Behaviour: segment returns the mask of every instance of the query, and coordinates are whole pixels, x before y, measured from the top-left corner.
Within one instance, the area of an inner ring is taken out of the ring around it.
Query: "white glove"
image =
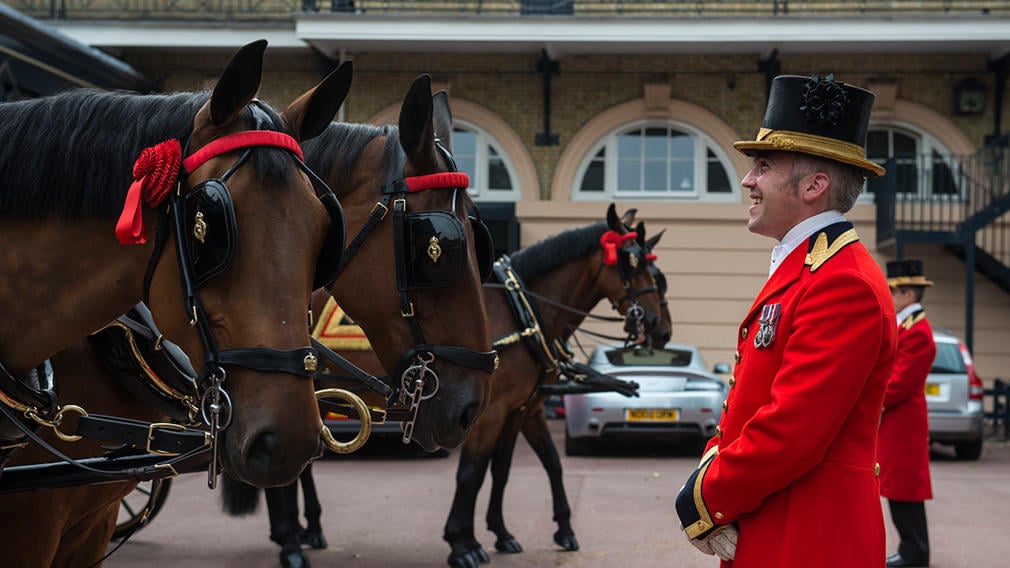
[[[734,559],[737,540],[739,532],[734,524],[730,524],[718,528],[703,539],[689,539],[689,542],[699,550],[708,555],[716,555],[725,561],[730,561]]]

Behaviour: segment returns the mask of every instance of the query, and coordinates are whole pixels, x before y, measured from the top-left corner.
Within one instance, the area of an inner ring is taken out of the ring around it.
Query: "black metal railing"
[[[195,19],[290,20],[295,14],[316,13],[434,16],[457,15],[490,16],[573,16],[598,18],[675,17],[799,16],[882,15],[920,15],[942,17],[953,15],[1010,15],[1010,3],[1005,0],[6,0],[10,6],[32,17],[54,19]]]
[[[994,380],[992,389],[985,389],[983,394],[987,397],[993,397],[992,410],[984,413],[984,417],[991,422],[992,426],[991,435],[999,438],[1005,441],[1010,439],[1010,384],[998,378]]]

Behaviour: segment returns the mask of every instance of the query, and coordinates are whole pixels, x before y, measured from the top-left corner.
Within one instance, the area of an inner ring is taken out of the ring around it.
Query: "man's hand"
[[[734,559],[737,540],[739,532],[734,524],[730,524],[718,528],[703,538],[697,539],[689,539],[689,542],[699,550],[708,555],[714,555],[718,556],[725,561],[730,561]]]

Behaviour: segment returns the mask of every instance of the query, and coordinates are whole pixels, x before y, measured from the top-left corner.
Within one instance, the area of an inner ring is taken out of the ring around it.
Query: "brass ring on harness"
[[[30,409],[24,414],[41,425],[51,428],[57,437],[62,440],[68,442],[75,442],[81,440],[82,436],[63,433],[59,428],[62,423],[65,413],[70,412],[76,413],[82,417],[89,415],[82,407],[75,405],[66,405],[59,408],[52,420],[47,420],[37,415],[34,409]]]
[[[358,414],[361,425],[360,430],[353,439],[348,442],[341,442],[335,438],[329,428],[324,425],[321,432],[324,443],[332,451],[339,454],[350,454],[361,448],[370,436],[372,424],[371,416],[368,407],[360,397],[345,389],[331,388],[315,391],[317,400],[328,398],[343,400],[353,405]]]

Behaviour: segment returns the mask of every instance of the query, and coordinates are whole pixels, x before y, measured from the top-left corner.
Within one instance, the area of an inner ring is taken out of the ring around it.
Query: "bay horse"
[[[504,286],[485,290],[488,313],[496,346],[501,347],[503,363],[494,380],[490,403],[462,447],[456,477],[456,490],[442,536],[452,548],[448,560],[450,566],[471,568],[491,560],[475,537],[473,520],[477,495],[490,464],[493,483],[487,517],[488,528],[496,534],[495,549],[504,552],[521,552],[521,546],[505,527],[501,506],[517,437],[521,430],[549,474],[557,528],[554,541],[567,550],[579,549],[570,522],[571,513],[563,487],[561,460],[548,430],[544,408],[545,395],[538,392],[538,387],[557,380],[558,372],[548,349],[556,342],[566,342],[588,313],[605,297],[623,314],[637,300],[644,312],[645,331],[653,344],[665,344],[671,335],[669,321],[663,322],[661,298],[649,267],[648,252],[643,234],[629,240],[630,215],[619,219],[612,204],[608,209],[606,222],[572,229],[516,252],[511,258],[511,274],[496,265],[498,275],[517,276],[514,282],[502,277]],[[518,313],[509,297],[519,281],[532,305],[531,313],[539,312],[539,338],[516,345],[512,338],[530,328],[529,319],[516,321]],[[624,237],[608,241],[620,243],[616,256],[600,242],[615,234]]]
[[[607,297],[618,311],[626,314],[633,302],[640,301],[649,343],[662,346],[669,340],[671,325],[664,293],[658,291],[652,275],[658,271],[650,254],[660,237],[646,241],[644,223],[637,224],[637,239],[623,239],[620,261],[626,265],[607,264],[607,253],[600,244],[603,234],[629,235],[635,212],[631,210],[619,221],[612,205],[607,212],[608,223],[598,223],[562,233],[514,254],[512,264],[522,280],[530,283],[531,296],[543,316],[540,336],[548,343],[566,339],[600,300]],[[489,513],[489,524],[493,515],[501,532],[498,539],[505,551],[520,552],[522,547],[505,530],[501,515],[501,501],[514,446],[520,428],[540,458],[550,477],[560,535],[555,540],[568,549],[578,549],[569,521],[570,513],[563,487],[560,459],[549,433],[543,409],[544,396],[536,392],[541,383],[557,380],[551,368],[531,350],[514,345],[514,340],[495,341],[501,349],[502,367],[495,373],[489,408],[482,414],[464,444],[457,476],[457,493],[452,512],[459,520],[469,507],[469,530],[472,542],[472,522],[475,499],[489,462],[493,458],[493,488]],[[271,526],[271,539],[282,546],[281,562],[284,567],[308,566],[301,544],[324,549],[327,545],[320,523],[322,511],[310,467],[301,474],[306,526],[301,528],[298,516],[297,484],[266,490]],[[514,337],[515,317],[503,291],[485,287],[485,299],[493,330],[499,337]],[[340,352],[360,367],[374,374],[381,369],[371,350]],[[338,378],[339,371],[316,378],[327,386],[351,387],[352,379]],[[449,564],[475,561],[483,551],[477,543]],[[382,398],[366,392],[362,395],[372,405],[382,405]],[[475,439],[483,442],[485,446],[474,446]]]
[[[44,361],[146,299],[162,330],[189,354],[208,393],[203,409],[211,425],[212,469],[219,463],[230,474],[260,487],[290,482],[320,450],[320,422],[309,369],[313,357],[306,315],[315,278],[330,279],[316,270],[325,248],[339,250],[344,237],[343,217],[332,192],[314,186],[302,162],[297,129],[291,131],[276,112],[254,98],[260,85],[266,40],[246,44],[232,58],[211,92],[156,95],[78,90],[38,99],[0,105],[0,137],[9,142],[0,147],[0,282],[0,302],[6,309],[0,324],[0,379],[4,384],[4,447],[24,438],[17,422],[59,424],[66,410],[53,402],[48,385],[38,385]],[[155,238],[148,242],[148,228],[156,225]]]
[[[320,315],[330,295],[364,332],[373,347],[374,363],[366,370],[393,378],[394,399],[398,389],[400,399],[379,400],[379,407],[393,400],[416,410],[411,423],[404,425],[404,440],[412,440],[428,452],[459,446],[489,401],[489,375],[498,362],[491,343],[481,284],[490,267],[490,240],[480,221],[467,217],[476,207],[465,192],[466,182],[451,191],[412,190],[406,200],[418,226],[444,223],[435,216],[452,215],[454,225],[467,228],[467,241],[455,244],[445,239],[438,245],[458,258],[444,258],[437,272],[416,261],[400,268],[413,273],[386,280],[375,279],[371,272],[392,269],[391,265],[408,254],[423,261],[428,252],[394,250],[400,238],[396,226],[380,221],[389,189],[401,175],[422,189],[424,179],[452,178],[456,168],[451,158],[452,115],[445,92],[431,94],[430,77],[423,75],[413,82],[403,100],[397,128],[333,122],[321,135],[305,145],[307,164],[318,168],[336,192],[344,208],[350,234],[375,235],[352,240],[342,262],[342,271],[328,291],[318,290],[313,294],[313,312]],[[296,483],[265,491],[272,518],[271,538],[282,546],[281,561],[284,566],[305,566],[309,562],[300,549],[296,511],[286,496],[297,491]],[[225,511],[236,516],[256,510],[258,491],[225,477],[222,496]],[[358,163],[383,164],[389,175],[383,184],[364,174]],[[422,369],[420,376],[433,383],[408,393],[412,369]],[[413,246],[433,243],[426,232]],[[311,484],[311,468],[307,468],[300,479]],[[413,295],[408,305],[402,301],[405,290]]]

